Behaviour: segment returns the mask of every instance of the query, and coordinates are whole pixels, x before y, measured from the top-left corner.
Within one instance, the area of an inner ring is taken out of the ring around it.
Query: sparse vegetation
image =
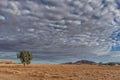
[[[100,65],[100,66],[105,64],[101,63],[103,62],[99,62],[98,65]]]
[[[32,53],[31,53],[28,51],[21,51],[21,52],[17,54],[17,58],[19,58],[20,59],[22,64],[24,64],[25,67],[26,64],[30,64],[32,59],[33,58]]]
[[[116,64],[114,63],[111,62],[107,63],[107,65],[114,66]]]

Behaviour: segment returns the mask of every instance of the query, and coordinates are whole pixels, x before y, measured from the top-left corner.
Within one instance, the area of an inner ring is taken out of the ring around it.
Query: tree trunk
[[[23,63],[25,68],[26,64],[26,63]]]

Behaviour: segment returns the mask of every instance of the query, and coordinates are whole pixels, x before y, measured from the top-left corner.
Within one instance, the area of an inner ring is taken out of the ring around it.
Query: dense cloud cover
[[[99,56],[109,55],[112,46],[112,42],[113,42],[110,37],[112,33],[118,29],[119,28],[120,20],[120,0],[0,0],[0,50],[3,51],[12,51],[16,52],[24,49],[32,51],[34,53],[36,53],[36,57],[40,58],[53,60],[65,58],[70,59],[78,59],[86,57],[90,57]]]

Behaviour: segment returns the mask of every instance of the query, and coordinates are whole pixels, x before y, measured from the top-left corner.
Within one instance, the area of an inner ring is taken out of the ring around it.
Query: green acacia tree
[[[25,67],[27,65],[25,64],[30,64],[32,59],[33,58],[32,53],[31,53],[28,51],[21,51],[21,52],[17,54],[17,58],[19,58],[20,59],[22,64],[24,64]]]

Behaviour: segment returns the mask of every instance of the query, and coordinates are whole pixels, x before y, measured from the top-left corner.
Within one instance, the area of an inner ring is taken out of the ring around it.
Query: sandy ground
[[[23,65],[17,64],[0,64],[0,80],[120,80],[120,66],[106,66],[90,65],[56,65],[54,64],[55,65],[49,64],[39,64],[33,65],[33,64],[26,67],[23,67]]]

